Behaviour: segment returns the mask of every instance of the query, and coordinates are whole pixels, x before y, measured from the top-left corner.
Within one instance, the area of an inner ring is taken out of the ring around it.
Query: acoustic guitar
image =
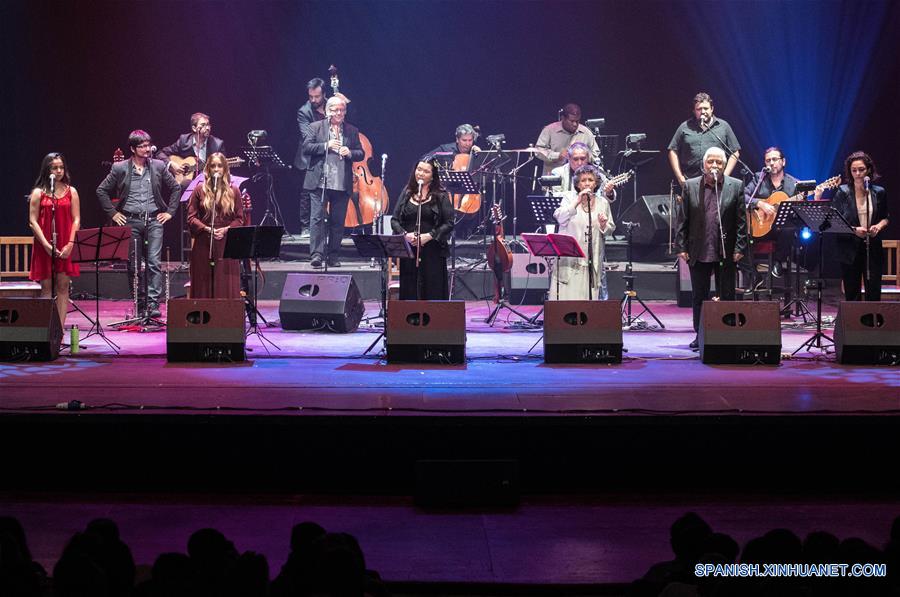
[[[183,158],[174,155],[169,157],[170,162],[176,166],[176,172],[174,175],[179,185],[186,186],[182,183],[186,183],[193,179],[197,170],[198,159],[194,156],[190,156]],[[247,162],[244,159],[237,157],[226,158],[229,168],[239,167]]]
[[[830,178],[817,185],[814,191],[799,193],[789,197],[784,191],[777,191],[765,199],[759,199],[759,202],[763,202],[775,207],[777,213],[777,206],[784,201],[798,201],[805,200],[805,196],[813,195],[818,191],[822,191],[836,187],[840,184],[841,178],[839,175]],[[759,238],[768,234],[771,230],[774,223],[775,214],[768,215],[763,213],[762,210],[756,209],[754,214],[750,219],[750,227],[751,233],[754,238]]]

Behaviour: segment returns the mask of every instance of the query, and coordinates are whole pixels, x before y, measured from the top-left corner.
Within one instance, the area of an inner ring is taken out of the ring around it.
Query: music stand
[[[536,230],[540,229],[543,225],[554,222],[553,214],[559,207],[563,197],[550,195],[528,195],[527,200],[530,208],[524,212],[523,223],[523,229]]]
[[[458,194],[462,195],[469,194],[479,194],[480,190],[478,185],[472,177],[471,173],[466,171],[442,170],[440,174],[440,179],[443,186],[451,196]],[[454,212],[454,231],[451,237],[451,270],[449,288],[449,294],[452,298],[456,275],[456,240],[455,225],[457,221],[455,211]],[[473,296],[477,296],[471,288],[461,278],[461,282]],[[472,163],[470,158],[469,165]]]
[[[276,226],[281,226],[284,220],[275,195],[273,178],[271,172],[272,168],[279,170],[289,168],[271,146],[242,146],[240,151],[250,165],[263,169],[267,187],[266,194],[266,210],[259,224],[264,226],[270,217]],[[258,178],[254,176],[254,181]],[[274,205],[274,213],[272,209]]]
[[[815,281],[817,295],[816,332],[792,353],[793,356],[804,347],[808,347],[807,353],[814,347],[824,350],[828,347],[821,342],[823,338],[834,344],[834,339],[822,332],[822,304],[824,283],[823,279],[824,247],[823,235],[827,233],[834,234],[853,234],[853,229],[840,213],[831,206],[831,200],[825,201],[791,202],[791,207],[804,225],[819,233],[818,266],[818,277]]]
[[[390,267],[390,258],[414,258],[415,254],[412,247],[403,234],[391,235],[363,235],[353,234],[351,238],[359,255],[365,258],[378,259],[382,267],[381,301],[380,312],[375,318],[382,318],[382,329],[378,336],[370,345],[363,354],[368,354],[375,346],[382,337],[386,337],[387,328],[386,324],[388,283],[388,271]]]
[[[128,244],[131,238],[131,226],[113,226],[78,230],[75,235],[71,261],[76,263],[93,262],[95,270],[95,320],[91,320],[83,311],[79,310],[93,324],[84,339],[96,334],[118,355],[120,347],[106,336],[99,316],[99,261],[119,261],[128,259]]]
[[[793,264],[793,273],[788,267],[788,277],[792,276],[795,284],[794,297],[789,299],[791,282],[790,278],[785,280],[785,304],[780,311],[780,315],[790,317],[793,307],[795,317],[802,317],[805,325],[814,317],[805,302],[801,297],[800,286],[800,271],[799,256],[797,252],[797,238],[795,233],[792,244],[789,262]],[[772,229],[776,234],[784,230],[796,229],[796,220],[797,216],[791,205],[797,202],[782,201],[777,206]]]
[[[548,234],[522,233],[522,239],[529,252],[535,257],[555,258],[555,269],[557,301],[559,296],[559,257],[575,257],[584,258],[585,254],[576,240],[573,236],[562,234]],[[543,306],[530,322],[536,325],[537,318],[543,313]],[[528,352],[532,351],[543,338],[543,333]]]
[[[251,302],[252,310],[262,319],[257,307],[259,259],[264,258],[277,258],[280,252],[281,242],[284,232],[284,226],[263,226],[245,226],[229,228],[226,237],[223,257],[233,259],[251,259],[255,265],[253,291]],[[257,335],[265,349],[269,352],[266,341],[280,351],[276,344],[264,336],[259,327],[258,322],[254,320],[245,336]]]

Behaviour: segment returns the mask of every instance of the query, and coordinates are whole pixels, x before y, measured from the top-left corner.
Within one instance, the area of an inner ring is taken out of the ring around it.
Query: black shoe
[[[774,261],[772,268],[772,273],[773,277],[777,278],[781,278],[783,274],[783,267],[780,261]]]
[[[159,304],[151,303],[148,308],[148,314],[150,317],[157,318],[161,317],[161,312],[158,305]]]
[[[318,269],[323,267],[323,261],[321,255],[315,255],[311,257],[310,264],[312,268]]]
[[[340,267],[341,265],[341,261],[337,258],[329,258],[327,262],[329,267]]]
[[[698,337],[694,336],[696,337],[690,342],[689,347],[690,349],[694,351],[698,351],[699,349],[699,342]]]

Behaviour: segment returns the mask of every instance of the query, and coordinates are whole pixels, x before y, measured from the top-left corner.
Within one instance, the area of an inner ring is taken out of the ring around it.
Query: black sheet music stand
[[[522,229],[534,231],[549,223],[554,223],[553,213],[558,209],[562,200],[561,196],[533,195],[527,195],[527,201],[529,205],[529,209],[524,211],[522,215]]]
[[[277,258],[280,252],[281,242],[284,232],[284,226],[260,226],[245,226],[229,228],[226,238],[223,257],[237,260],[251,259],[255,265],[253,290],[252,297],[246,297],[257,317],[265,321],[257,307],[259,258]],[[254,335],[258,336],[264,348],[269,352],[266,341],[279,351],[281,349],[276,344],[264,336],[259,327],[257,320],[253,319],[246,336]]]
[[[789,266],[793,264],[793,272],[791,267],[788,268],[788,278],[785,282],[785,304],[781,309],[780,313],[782,317],[802,317],[804,324],[811,322],[814,317],[802,297],[800,286],[800,266],[796,246],[798,237],[794,236],[790,253]],[[771,230],[776,234],[782,230],[789,231],[796,228],[797,215],[792,206],[796,201],[782,201],[777,206]],[[792,298],[788,298],[791,293],[791,286],[792,280],[795,285]]]
[[[554,272],[556,279],[556,291],[558,300],[560,282],[558,272],[560,257],[575,257],[584,258],[585,254],[576,240],[573,236],[562,234],[547,234],[523,233],[521,237],[527,249],[533,256],[542,257],[546,259],[555,258]],[[536,325],[537,318],[543,313],[543,308],[532,319]],[[529,354],[541,341],[543,336],[529,349]]]
[[[365,258],[370,258],[378,259],[381,265],[382,272],[381,295],[381,302],[379,314],[373,319],[380,318],[382,330],[376,338],[370,345],[363,354],[368,354],[382,338],[386,336],[386,320],[388,285],[388,271],[390,267],[390,258],[414,258],[415,254],[412,247],[403,234],[396,235],[350,235],[359,255]]]
[[[84,339],[96,334],[118,354],[121,348],[106,336],[99,314],[99,261],[127,261],[129,244],[132,232],[130,226],[113,226],[78,230],[75,235],[71,261],[79,263],[90,262],[94,264],[95,272],[95,319],[91,320],[83,311],[79,310],[92,324]]]
[[[456,194],[464,195],[467,194],[479,194],[480,190],[479,186],[475,181],[469,171],[442,170],[440,174],[441,182],[447,192],[452,196]],[[455,283],[457,270],[456,265],[456,239],[455,226],[459,219],[454,210],[454,231],[451,237],[451,266],[450,271],[449,294],[452,298]],[[460,277],[460,281],[473,296],[477,296],[473,290]],[[473,160],[469,160],[470,167]]]
[[[289,168],[271,146],[243,146],[240,151],[251,167],[263,169],[262,177],[266,179],[266,209],[259,225],[265,225],[270,217],[275,226],[281,226],[284,221],[275,195],[273,178],[270,170],[281,170]],[[252,178],[258,180],[259,173]]]
[[[835,340],[822,332],[822,305],[824,282],[823,276],[824,250],[823,234],[853,234],[853,229],[838,211],[831,207],[831,200],[826,201],[806,201],[790,202],[791,207],[801,221],[811,230],[819,233],[818,262],[818,278],[814,281],[817,295],[816,332],[795,350],[792,356],[807,346],[807,352],[813,348],[823,350],[827,349],[827,345],[822,342],[823,338],[833,345]]]

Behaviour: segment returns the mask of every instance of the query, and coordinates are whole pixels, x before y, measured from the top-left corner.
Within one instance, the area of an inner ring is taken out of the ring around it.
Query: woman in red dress
[[[29,223],[34,235],[30,279],[41,283],[42,298],[52,298],[51,266],[55,274],[57,301],[60,323],[64,326],[68,305],[70,278],[79,275],[79,265],[71,261],[75,235],[80,226],[80,200],[77,190],[72,186],[64,157],[58,153],[50,153],[43,159],[39,175],[30,196],[29,205]]]
[[[222,259],[228,227],[242,226],[243,214],[240,191],[231,181],[229,168],[225,156],[217,152],[210,156],[204,169],[205,182],[195,188],[188,202],[188,224],[193,240],[190,263],[191,285],[190,298],[240,298],[240,265],[237,259]],[[213,243],[212,261],[210,257],[210,239]],[[213,290],[213,276],[216,284]],[[213,211],[215,216],[211,223]]]

